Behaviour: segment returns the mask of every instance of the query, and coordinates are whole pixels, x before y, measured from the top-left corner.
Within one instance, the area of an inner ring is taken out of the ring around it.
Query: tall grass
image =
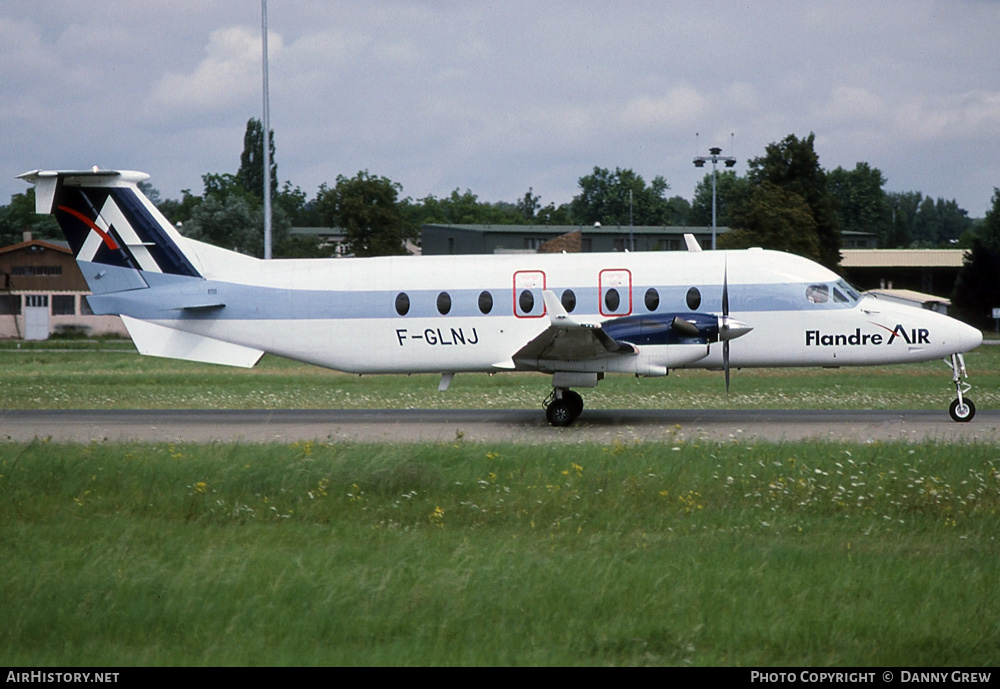
[[[86,408],[91,409],[248,408],[364,408],[537,408],[550,389],[550,377],[537,374],[459,374],[447,392],[437,393],[437,376],[353,376],[269,356],[250,370],[139,356],[126,341],[106,343],[72,343],[73,347],[0,348],[0,409]],[[749,369],[733,371],[732,390],[727,396],[721,373],[697,370],[672,372],[667,378],[639,379],[626,376],[608,376],[597,389],[585,391],[588,409],[759,408],[866,409],[943,409],[954,396],[950,370],[938,361],[889,367],[830,369]],[[1000,347],[988,346],[970,354],[967,359],[973,389],[970,396],[981,410],[1000,406]]]
[[[1000,448],[995,446],[796,444],[619,444],[581,447],[455,444],[401,446],[303,443],[289,445],[49,444],[0,444],[0,591],[6,623],[0,627],[0,656],[11,665],[443,664],[606,665],[994,665],[1000,662],[1000,554],[996,540],[1000,502]]]

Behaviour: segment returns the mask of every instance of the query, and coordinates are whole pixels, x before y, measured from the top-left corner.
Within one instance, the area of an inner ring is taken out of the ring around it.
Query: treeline
[[[565,204],[546,203],[530,188],[516,201],[483,202],[470,190],[455,189],[447,197],[404,198],[402,185],[364,170],[351,177],[339,175],[332,186],[322,184],[313,198],[287,180],[279,185],[273,131],[270,136],[274,256],[321,256],[330,253],[308,238],[290,234],[290,227],[343,227],[348,251],[359,256],[400,253],[406,240],[416,241],[422,224],[629,225],[708,226],[712,215],[712,181],[710,172],[699,182],[690,201],[678,195],[669,196],[670,187],[662,175],[648,181],[630,169],[596,167],[578,180],[578,194]],[[843,231],[874,233],[881,248],[914,247],[972,247],[979,225],[953,200],[925,196],[920,192],[886,192],[883,172],[861,161],[852,169],[823,170],[811,134],[801,139],[793,135],[766,147],[763,155],[749,160],[745,176],[728,169],[717,174],[717,223],[733,230],[719,241],[722,247],[762,246],[803,254],[835,269]],[[256,256],[263,256],[262,162],[264,137],[260,120],[248,120],[240,163],[235,173],[205,173],[200,195],[185,188],[180,199],[161,199],[156,189],[144,184],[144,190],[169,220],[188,236]],[[28,229],[37,237],[61,237],[52,216],[35,216],[33,190],[29,189],[0,209],[0,244],[17,242]]]

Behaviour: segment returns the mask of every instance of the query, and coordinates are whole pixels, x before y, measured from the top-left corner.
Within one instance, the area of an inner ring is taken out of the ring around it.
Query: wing
[[[607,334],[599,324],[586,324],[577,322],[570,317],[553,291],[545,290],[543,296],[550,322],[550,326],[515,353],[512,358],[515,363],[541,360],[585,361],[620,356],[633,356],[638,354],[638,349],[630,343],[617,340]]]

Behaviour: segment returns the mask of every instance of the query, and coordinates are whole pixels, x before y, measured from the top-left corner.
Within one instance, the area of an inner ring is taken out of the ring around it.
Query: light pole
[[[264,259],[272,259],[272,216],[270,143],[269,106],[267,23],[267,5],[266,0],[261,0],[262,12],[262,74],[263,96],[263,174],[264,179],[263,200],[264,224]]]
[[[735,157],[720,156],[722,149],[718,147],[709,148],[710,156],[698,156],[694,158],[693,163],[698,168],[703,168],[706,162],[712,162],[712,250],[716,250],[716,232],[717,228],[716,211],[716,193],[717,163],[722,161],[728,169],[732,167],[737,163]]]

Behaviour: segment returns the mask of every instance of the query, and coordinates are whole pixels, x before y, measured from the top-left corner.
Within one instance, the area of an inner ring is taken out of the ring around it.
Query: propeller
[[[726,259],[724,270],[724,278],[722,296],[722,316],[719,320],[719,339],[723,344],[723,366],[727,394],[729,393],[730,385],[730,340],[737,338],[750,332],[753,328],[747,324],[729,317],[728,272],[728,259]]]
[[[723,316],[720,325],[720,337],[723,341],[723,364],[727,396],[728,395],[730,387],[730,353],[729,338],[723,336],[728,334],[729,328],[729,309],[728,286],[728,259],[726,259],[724,266],[724,279],[722,297],[722,302]]]

